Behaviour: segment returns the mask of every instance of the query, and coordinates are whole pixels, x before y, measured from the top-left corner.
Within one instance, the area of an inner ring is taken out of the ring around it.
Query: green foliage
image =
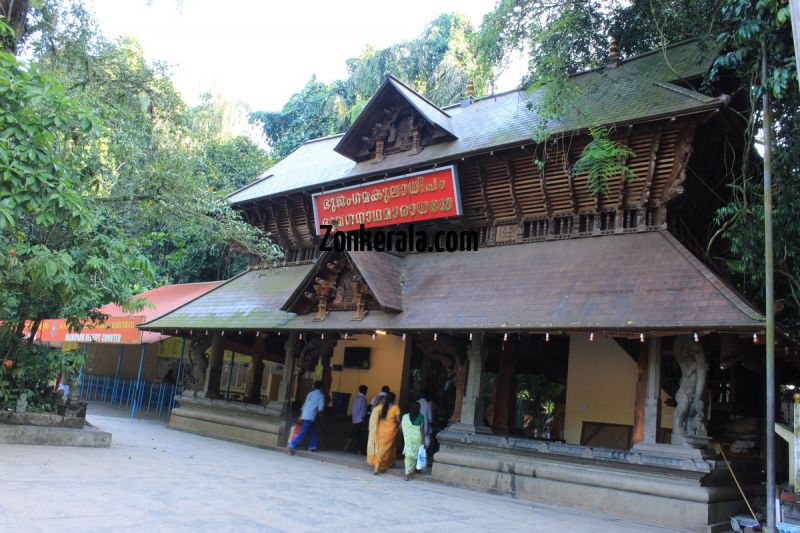
[[[94,180],[91,193],[98,201],[107,220],[125,236],[142,244],[144,252],[156,267],[159,284],[180,281],[205,281],[212,272],[227,278],[248,264],[247,258],[234,256],[253,255],[269,262],[281,253],[263,232],[246,222],[226,203],[225,196],[265,171],[274,162],[269,155],[247,138],[230,134],[230,129],[246,124],[248,110],[240,104],[226,102],[212,95],[205,95],[200,106],[191,108],[185,104],[172,83],[166,65],[146,62],[140,44],[129,37],[112,43],[101,37],[92,18],[78,1],[63,6],[51,4],[52,24],[42,24],[40,30],[29,37],[29,48],[35,64],[64,82],[70,96],[84,101],[98,121],[96,134],[84,151],[87,170]],[[211,249],[224,251],[207,257],[214,265],[189,264],[181,259],[189,249],[196,258]]]
[[[83,355],[78,352],[71,352],[63,353],[59,350],[37,345],[27,344],[18,347],[12,365],[0,365],[0,410],[13,409],[19,396],[23,394],[27,397],[29,411],[54,412],[60,396],[54,395],[53,380],[64,372],[68,375],[77,373],[84,359]]]
[[[587,183],[592,192],[597,195],[608,193],[607,185],[610,180],[621,175],[624,183],[637,176],[626,164],[627,159],[635,155],[634,151],[627,146],[623,146],[611,140],[609,136],[610,130],[599,128],[594,128],[589,131],[592,139],[582,152],[581,156],[573,165],[571,172],[575,174],[587,173]]]
[[[256,112],[251,115],[252,121],[261,127],[268,143],[278,157],[283,158],[307,140],[343,132],[355,119],[381,84],[387,71],[438,105],[448,105],[464,98],[468,79],[472,80],[477,94],[487,91],[492,72],[477,52],[474,28],[466,17],[459,14],[442,14],[429,24],[418,38],[398,43],[383,49],[368,47],[357,57],[347,59],[348,79],[326,84],[313,77],[300,92],[294,94],[279,112]]]
[[[21,392],[29,393],[33,407],[44,408],[48,405],[47,383],[69,365],[68,357],[34,346],[25,335],[26,326],[36,329],[43,318],[67,317],[76,328],[85,319],[103,319],[93,310],[108,302],[126,303],[135,292],[138,283],[152,280],[152,267],[133,242],[123,236],[110,225],[91,193],[96,183],[87,150],[94,143],[98,128],[96,120],[82,100],[69,97],[61,83],[34,65],[27,67],[10,54],[0,51],[0,166],[0,356],[5,363],[0,378],[0,403],[13,403]]]

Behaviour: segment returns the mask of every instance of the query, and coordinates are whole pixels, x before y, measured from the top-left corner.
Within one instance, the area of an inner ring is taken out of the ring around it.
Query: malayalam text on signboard
[[[462,214],[455,166],[447,166],[442,168],[400,176],[376,182],[334,190],[313,195],[314,211],[317,231],[320,235],[320,225],[336,224],[339,231],[358,229],[362,223],[366,228],[408,223],[458,216]]]

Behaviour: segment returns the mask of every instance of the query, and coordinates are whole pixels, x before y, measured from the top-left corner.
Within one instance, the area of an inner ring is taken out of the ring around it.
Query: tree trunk
[[[14,31],[14,35],[13,39],[0,38],[0,49],[3,49],[11,53],[15,53],[18,45],[25,35],[27,17],[30,7],[29,0],[0,0],[0,18]]]

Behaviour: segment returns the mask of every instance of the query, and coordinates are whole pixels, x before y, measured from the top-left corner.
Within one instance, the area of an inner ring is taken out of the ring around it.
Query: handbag
[[[417,457],[416,469],[421,470],[425,469],[427,465],[427,455],[426,450],[424,446],[420,446]]]
[[[294,440],[300,433],[302,429],[302,422],[297,422],[294,426],[291,433],[289,440],[290,443],[294,441]]]

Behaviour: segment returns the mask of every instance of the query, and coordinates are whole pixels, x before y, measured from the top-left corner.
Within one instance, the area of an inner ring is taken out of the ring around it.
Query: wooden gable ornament
[[[351,258],[345,253],[329,252],[322,255],[314,266],[298,286],[282,308],[282,310],[302,315],[314,313],[313,321],[324,321],[331,311],[351,311],[353,321],[360,321],[373,309],[381,309],[391,311],[399,310],[381,303]]]
[[[387,73],[384,81],[334,149],[337,152],[357,162],[371,160],[375,163],[382,161],[388,155],[407,151],[411,155],[417,154],[427,145],[457,139],[450,124],[450,116],[441,109],[389,74]]]

